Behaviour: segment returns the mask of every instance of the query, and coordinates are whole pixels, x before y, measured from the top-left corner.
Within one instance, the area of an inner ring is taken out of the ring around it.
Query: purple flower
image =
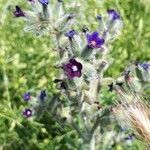
[[[127,137],[123,138],[127,141],[128,140],[134,140],[132,139],[136,136],[135,135],[133,132],[131,135],[130,133]]]
[[[75,30],[71,30],[65,33],[66,38],[67,37],[72,39],[76,33]]]
[[[72,13],[68,15],[70,16],[67,17],[67,20],[69,20],[73,19],[75,15]]]
[[[92,48],[100,48],[104,43],[104,39],[99,37],[99,33],[97,32],[93,32],[91,35],[87,34],[87,38],[88,46],[90,46]]]
[[[46,96],[46,91],[45,90],[41,91],[41,92],[39,96],[41,100],[45,100],[44,99]]]
[[[27,118],[32,116],[32,111],[33,110],[26,108],[23,113],[24,116],[27,117]]]
[[[25,14],[18,5],[17,7],[16,5],[16,9],[13,13],[15,17],[24,17],[25,15]]]
[[[35,0],[26,0],[30,2],[35,2]]]
[[[99,20],[103,19],[102,18],[101,14],[100,16],[99,14],[96,18]]]
[[[30,92],[26,92],[25,94],[24,92],[23,98],[25,101],[29,101],[31,97],[31,93]]]
[[[112,20],[116,20],[120,18],[120,14],[115,10],[113,9],[109,9],[108,12],[109,15],[111,16]]]
[[[37,0],[43,5],[48,5],[49,1],[50,0]]]
[[[70,58],[69,63],[65,64],[63,67],[65,73],[69,79],[73,79],[75,77],[81,77],[82,73],[81,75],[82,65],[79,61],[78,63],[75,59],[71,59]]]
[[[146,70],[150,69],[150,64],[148,63],[143,63],[138,65],[140,65],[140,67],[141,67],[145,70]]]

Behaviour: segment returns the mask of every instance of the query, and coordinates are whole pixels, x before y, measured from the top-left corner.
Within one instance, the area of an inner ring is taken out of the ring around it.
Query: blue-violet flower
[[[104,43],[104,39],[99,37],[99,33],[97,32],[93,32],[91,35],[87,34],[87,38],[88,46],[90,46],[92,48],[100,48]]]
[[[134,140],[132,139],[136,136],[135,135],[133,132],[132,134],[130,134],[126,137],[123,139],[128,140]]]
[[[49,4],[49,0],[37,0],[43,5],[48,5]]]
[[[72,39],[76,33],[75,30],[71,30],[65,33],[66,38],[67,37]]]
[[[46,91],[44,90],[42,90],[39,96],[40,98],[40,100],[44,100],[44,99],[46,96]]]
[[[115,10],[114,9],[110,9],[109,8],[108,13],[111,17],[113,21],[119,19],[120,18],[120,14]]]
[[[24,92],[23,98],[25,101],[29,101],[31,97],[31,93],[30,92],[26,92],[25,94]]]
[[[138,64],[145,70],[146,70],[150,69],[150,64],[148,63],[141,63],[143,64]]]

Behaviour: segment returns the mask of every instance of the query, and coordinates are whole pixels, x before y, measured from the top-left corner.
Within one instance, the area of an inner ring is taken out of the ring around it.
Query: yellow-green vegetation
[[[16,5],[19,5],[27,9],[26,0],[1,0],[0,3],[0,94],[0,149],[9,150],[11,149],[16,150],[31,150],[35,149],[46,150],[68,150],[77,150],[82,145],[77,133],[69,126],[61,127],[59,123],[55,122],[53,115],[43,114],[43,117],[38,119],[35,121],[28,121],[22,117],[22,108],[26,105],[22,99],[22,94],[30,89],[35,92],[46,88],[51,93],[49,96],[57,93],[53,80],[57,77],[58,71],[55,67],[57,57],[56,52],[52,50],[53,44],[49,36],[43,36],[39,37],[31,33],[24,33],[23,28],[24,24],[23,20],[15,18],[12,13]],[[80,13],[82,20],[80,20],[81,24],[86,26],[94,31],[97,25],[96,18],[97,15],[102,13],[108,9],[113,8],[119,10],[124,23],[123,31],[117,40],[112,45],[111,57],[113,58],[112,65],[105,74],[116,78],[121,75],[124,68],[132,62],[137,60],[141,62],[150,60],[149,44],[150,38],[149,23],[150,25],[150,2],[146,0],[77,0],[83,10],[83,14]],[[125,144],[120,144],[115,146],[114,150],[140,150],[144,149],[142,144],[136,139],[132,145],[125,148]],[[104,91],[104,99],[108,105],[110,97],[114,100],[114,98],[111,93],[109,94]],[[65,0],[66,3],[72,3],[72,0]]]

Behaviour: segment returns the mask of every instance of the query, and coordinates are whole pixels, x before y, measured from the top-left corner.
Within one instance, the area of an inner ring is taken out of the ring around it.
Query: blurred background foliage
[[[22,118],[22,110],[25,105],[22,98],[22,94],[30,89],[37,91],[42,89],[46,89],[51,93],[56,93],[55,87],[53,81],[59,72],[54,67],[57,58],[56,54],[52,50],[52,43],[49,37],[44,36],[42,37],[38,37],[30,33],[24,33],[23,29],[24,21],[13,17],[12,12],[16,4],[26,9],[27,7],[26,0],[1,0],[0,5],[0,78],[0,147],[7,150],[14,149],[12,150],[37,149],[45,149],[49,150],[56,149],[82,149],[82,143],[78,137],[77,133],[67,125],[63,128],[57,123],[54,117],[45,113],[42,118],[38,120],[39,123]],[[150,42],[150,30],[149,26],[150,22],[150,0],[78,0],[82,9],[81,20],[78,21],[82,24],[80,25],[86,26],[91,30],[95,30],[97,25],[96,18],[97,14],[101,14],[109,8],[113,8],[119,10],[123,19],[124,27],[121,35],[113,44],[111,48],[111,56],[114,60],[111,66],[105,74],[107,76],[118,77],[126,66],[131,62],[138,60],[142,62],[150,60],[149,44]],[[106,91],[104,91],[103,98],[104,103],[108,104],[115,99],[114,97]],[[143,147],[139,148],[137,142],[135,142],[135,146],[129,147],[127,149],[137,150],[137,149],[141,150]],[[126,149],[121,145],[117,145],[114,149],[121,150]],[[73,0],[65,0],[69,7]],[[110,100],[111,96],[113,100]]]

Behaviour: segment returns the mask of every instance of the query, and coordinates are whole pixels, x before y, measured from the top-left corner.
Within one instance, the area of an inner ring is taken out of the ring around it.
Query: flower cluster
[[[23,18],[27,23],[24,30],[33,32],[39,35],[45,34],[50,36],[54,44],[54,49],[58,52],[60,60],[57,65],[60,70],[60,76],[54,80],[55,83],[60,85],[59,86],[60,94],[69,100],[68,107],[63,104],[60,105],[64,107],[58,112],[61,113],[57,116],[61,116],[67,108],[68,116],[71,114],[73,115],[67,118],[79,118],[78,115],[80,115],[83,120],[83,125],[79,126],[78,132],[84,129],[86,135],[90,136],[81,136],[86,138],[82,140],[90,141],[92,136],[99,136],[99,132],[96,132],[99,126],[101,118],[104,114],[109,120],[110,116],[110,108],[102,108],[100,103],[98,99],[99,99],[100,88],[104,80],[103,75],[110,63],[107,57],[109,50],[109,45],[111,41],[115,40],[123,25],[121,17],[119,13],[115,10],[111,9],[106,12],[106,15],[98,15],[97,18],[99,25],[95,31],[90,30],[86,27],[81,28],[75,21],[77,13],[68,13],[65,9],[63,1],[57,1],[53,3],[47,0],[28,0],[31,5],[32,9],[28,11],[24,10],[18,6],[16,6],[16,10],[14,12],[14,16]],[[26,117],[31,117],[33,114],[33,109],[35,111],[39,105],[31,96],[31,92],[28,92],[23,95],[25,101],[32,104],[31,107],[25,108],[23,115]],[[46,92],[44,90],[40,93],[39,97],[41,104],[42,104],[46,96]],[[101,125],[102,131],[107,125]],[[69,121],[73,121],[76,119],[68,119]],[[56,106],[61,104],[54,104],[56,109]],[[88,126],[89,130],[85,130]],[[94,126],[94,130],[91,128]],[[84,133],[78,133],[81,135]],[[70,123],[74,124],[74,122]]]
[[[24,102],[25,101],[29,103],[27,104],[31,106],[26,108],[25,108],[23,112],[23,116],[27,118],[31,117],[32,115],[33,117],[33,112],[41,105],[41,101],[42,102],[46,99],[47,95],[45,90],[42,90],[38,96],[37,97],[33,97],[31,92],[25,92],[23,95]]]
[[[27,23],[24,31],[31,31],[39,35],[45,34],[50,36],[54,44],[54,50],[59,54],[59,60],[56,68],[58,68],[60,72],[60,76],[54,80],[54,83],[59,84],[58,89],[60,95],[69,101],[67,105],[62,102],[56,103],[54,109],[59,105],[62,108],[56,113],[59,113],[58,118],[67,110],[68,118],[74,117],[72,119],[68,119],[70,124],[75,128],[83,140],[91,142],[95,137],[99,137],[100,133],[104,132],[110,123],[111,117],[111,108],[102,107],[99,101],[101,90],[105,85],[109,86],[109,91],[115,90],[119,93],[126,90],[125,88],[129,87],[131,89],[135,92],[142,90],[137,77],[134,77],[133,72],[139,71],[142,75],[142,81],[150,81],[150,67],[149,63],[139,63],[138,65],[134,65],[125,71],[122,78],[117,80],[105,77],[104,73],[112,62],[108,56],[110,51],[110,43],[115,40],[121,31],[123,24],[121,16],[118,11],[111,9],[107,10],[106,15],[99,14],[96,18],[99,24],[96,30],[91,30],[85,27],[81,28],[78,24],[75,23],[77,13],[68,13],[63,4],[62,1],[59,0],[54,3],[48,0],[28,0],[33,9],[28,11],[22,10],[18,5],[13,13],[15,17],[23,17]],[[35,109],[44,102],[47,95],[45,90],[42,90],[38,96],[40,103],[38,102],[31,96],[31,92],[27,92],[22,96],[26,102],[31,103],[31,107],[25,108],[23,115],[28,118],[32,116]],[[78,126],[78,121],[75,122],[79,117],[82,121],[84,123]],[[129,135],[124,139],[127,140],[132,139],[134,135]],[[134,109],[130,106],[130,111],[123,111],[129,113]],[[126,109],[129,105],[125,105]],[[83,130],[83,133],[79,132]]]
[[[48,0],[28,0],[30,4],[31,8],[30,10],[25,10],[19,6],[16,6],[16,8],[13,13],[14,16],[18,18],[19,17],[24,18],[24,19],[26,22],[26,26],[24,27],[24,31],[27,32],[32,32],[36,34],[37,35],[46,35],[49,33],[53,32],[55,33],[56,31],[65,33],[65,30],[67,33],[67,31],[64,26],[66,25],[71,26],[73,23],[74,14],[71,13],[66,15],[60,13],[61,14],[58,14],[61,10],[62,12],[63,7],[61,3],[63,1],[56,1],[56,3],[54,6],[50,4],[50,1]],[[56,13],[57,11],[58,13]],[[59,8],[56,8],[57,7]]]

